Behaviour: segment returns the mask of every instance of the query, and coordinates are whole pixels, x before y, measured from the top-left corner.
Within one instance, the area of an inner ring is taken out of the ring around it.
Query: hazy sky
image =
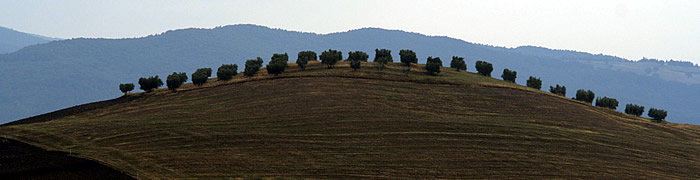
[[[139,37],[163,32],[167,30],[194,27],[208,28],[225,25],[249,23],[297,31],[324,33],[344,31],[366,27],[376,27],[402,30],[430,35],[442,35],[477,43],[511,47],[531,45],[613,55],[636,60],[642,57],[683,60],[700,63],[700,0],[621,1],[609,0],[594,1],[590,0],[580,1],[553,0],[549,1],[500,0],[466,1],[370,1],[356,0],[340,1],[336,0],[316,1],[307,0],[281,1],[167,0],[98,0],[0,0],[0,25],[21,31],[59,38],[90,37],[118,38],[123,37]]]

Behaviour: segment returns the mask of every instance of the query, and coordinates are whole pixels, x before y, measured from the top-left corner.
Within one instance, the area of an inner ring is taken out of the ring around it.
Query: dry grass
[[[177,92],[161,89],[149,94],[131,94],[139,97],[134,100],[46,122],[0,127],[0,134],[50,150],[71,151],[82,157],[94,159],[141,178],[208,178],[231,177],[254,178],[487,178],[637,178],[700,179],[700,130],[699,126],[668,123],[652,123],[647,119],[632,117],[607,109],[597,108],[562,97],[470,73],[444,69],[440,76],[428,76],[419,65],[406,75],[399,64],[390,65],[386,71],[378,72],[366,63],[359,72],[351,72],[346,62],[331,70],[314,62],[307,71],[299,71],[293,63],[281,76],[267,75],[264,69],[254,78],[238,76],[232,80],[211,82],[200,88],[187,84]]]

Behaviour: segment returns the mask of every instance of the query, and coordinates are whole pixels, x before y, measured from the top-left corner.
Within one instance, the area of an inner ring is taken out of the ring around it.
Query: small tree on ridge
[[[427,62],[425,67],[428,72],[432,75],[437,75],[435,74],[440,73],[440,67],[442,66],[442,62],[439,57],[432,58],[434,57],[430,56],[427,58]]]
[[[194,85],[201,86],[206,82],[211,75],[212,69],[210,68],[198,68],[192,75],[192,80]]]
[[[380,71],[384,69],[385,65],[388,63],[393,62],[393,59],[391,55],[391,50],[385,49],[375,49],[375,55],[374,62],[377,63],[377,67]]]
[[[125,96],[128,92],[133,90],[134,88],[134,84],[132,83],[128,83],[124,84],[120,84],[119,86],[120,90]]]
[[[271,59],[270,64],[269,62],[266,68],[269,74],[279,75],[280,74],[285,70],[288,64],[287,61],[288,61],[288,57],[287,53],[283,53],[285,54],[274,54]]]
[[[493,67],[492,64],[484,61],[477,61],[475,66],[479,74],[486,76],[491,76],[491,72],[493,71]]]
[[[566,96],[566,87],[564,86],[560,86],[558,83],[555,87],[551,86],[550,87],[550,92],[554,94],[555,94],[562,96]]]
[[[602,97],[604,98],[596,98],[595,106],[602,107],[604,107],[612,109],[616,109],[618,105],[618,101],[616,99],[607,97]]]
[[[217,70],[217,79],[220,80],[229,80],[233,78],[233,76],[236,76],[237,74],[237,70],[238,66],[235,64],[222,64]]]
[[[530,76],[528,80],[527,81],[527,86],[532,88],[539,89],[537,90],[541,89],[542,83],[541,79],[533,77],[534,76]]]
[[[504,79],[503,80],[510,82],[515,83],[515,79],[517,78],[517,73],[516,71],[512,71],[506,68],[505,70],[504,68],[502,75],[500,76]]]
[[[634,115],[638,117],[642,115],[644,111],[644,106],[640,106],[635,104],[626,104],[625,113],[628,114]]]
[[[576,97],[573,99],[590,103],[592,103],[595,98],[595,93],[590,90],[579,89],[578,91],[577,89]]]
[[[401,49],[399,53],[401,62],[407,66],[410,67],[411,63],[418,63],[418,59],[417,58],[416,53],[411,50],[407,49]]]
[[[306,66],[308,63],[308,61],[313,60],[313,61],[317,60],[317,56],[315,52],[311,51],[302,51],[298,53],[298,57],[296,61],[301,70],[305,70]]]
[[[467,67],[466,62],[465,62],[463,57],[453,56],[452,59],[450,66],[451,68],[455,68],[458,72],[461,70],[465,70],[466,72]]]
[[[667,111],[661,109],[651,108],[650,107],[648,114],[649,117],[651,117],[653,122],[662,122],[665,118],[667,115]]]
[[[146,78],[140,78],[138,82],[140,86],[140,90],[141,89],[148,93],[148,92],[152,92],[152,90],[159,87],[163,85],[163,83],[161,79],[156,75],[157,76],[153,76]]]
[[[330,49],[326,51],[323,51],[319,57],[320,58],[322,63],[326,65],[327,65],[328,69],[334,68],[333,67],[334,65],[341,60],[342,60],[342,52],[340,51]]]
[[[258,57],[256,58],[258,59],[251,59],[247,60],[245,64],[244,75],[250,77],[254,76],[259,70],[262,66],[263,61],[262,58]]]
[[[182,85],[187,79],[186,73],[184,72],[179,73],[173,72],[173,74],[167,76],[166,81],[168,89],[174,91]],[[184,75],[185,79],[181,79]]]

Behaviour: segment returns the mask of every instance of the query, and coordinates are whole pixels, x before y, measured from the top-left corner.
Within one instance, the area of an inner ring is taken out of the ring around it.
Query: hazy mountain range
[[[56,40],[60,40],[60,39],[41,36],[39,35],[32,34],[20,32],[9,28],[0,27],[0,54],[4,54],[14,52],[23,48],[24,47],[37,44],[46,43],[50,41]]]
[[[236,63],[242,69],[245,60],[261,56],[267,62],[273,53],[290,53],[290,62],[295,61],[297,51],[312,50],[319,53],[330,48],[342,51],[345,59],[348,51],[358,50],[367,52],[373,58],[375,48],[391,49],[395,61],[399,61],[398,50],[403,49],[412,49],[418,54],[420,63],[425,63],[427,56],[440,56],[445,66],[449,65],[452,56],[462,56],[466,58],[468,71],[474,72],[474,61],[485,60],[494,64],[493,76],[498,79],[504,67],[518,72],[517,84],[524,84],[529,75],[539,77],[543,80],[543,90],[548,90],[550,85],[560,84],[567,86],[567,97],[573,97],[577,89],[590,89],[600,96],[616,97],[620,102],[618,109],[622,111],[628,102],[649,107],[663,108],[669,111],[668,120],[674,122],[700,124],[700,112],[695,109],[700,106],[700,68],[691,63],[679,61],[663,61],[647,59],[633,61],[612,56],[528,46],[508,48],[477,44],[447,37],[439,37],[401,31],[372,28],[366,28],[345,32],[326,34],[303,33],[252,25],[232,25],[210,29],[185,29],[168,31],[164,33],[140,38],[116,39],[89,39],[83,38],[54,41],[44,44],[28,46],[16,52],[0,55],[0,123],[6,122],[79,104],[112,98],[120,96],[119,83],[136,83],[139,77],[158,75],[163,78],[174,71],[192,73],[196,68],[209,67],[215,70],[222,64]]]

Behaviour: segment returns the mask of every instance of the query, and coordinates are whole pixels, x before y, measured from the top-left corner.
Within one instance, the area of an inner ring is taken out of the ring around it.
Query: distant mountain
[[[38,35],[30,34],[17,31],[4,27],[0,27],[0,54],[4,54],[14,52],[24,47],[37,44],[46,43],[55,40],[60,40],[56,38],[51,38]]]
[[[290,62],[295,61],[297,51],[312,50],[319,53],[330,48],[341,50],[347,58],[347,51],[362,50],[373,56],[375,48],[386,48],[392,50],[395,61],[399,61],[398,50],[411,49],[418,53],[420,63],[425,63],[427,56],[439,56],[447,67],[452,56],[464,56],[467,62],[468,71],[475,71],[474,63],[477,59],[494,63],[493,77],[499,78],[503,67],[518,71],[517,84],[524,84],[529,75],[539,77],[543,80],[543,90],[548,90],[549,85],[562,84],[568,88],[567,97],[573,97],[577,89],[591,89],[598,95],[616,98],[621,102],[618,110],[624,110],[625,103],[631,103],[669,110],[668,120],[674,122],[700,124],[700,112],[695,109],[700,106],[700,68],[690,63],[652,60],[631,61],[617,57],[528,46],[515,48],[508,48],[477,44],[451,38],[375,28],[366,28],[345,32],[326,34],[303,33],[252,25],[232,25],[210,29],[185,29],[168,31],[164,33],[140,38],[118,39],[87,39],[83,38],[57,41],[28,47],[13,53],[0,55],[0,118],[1,123],[79,104],[120,96],[119,83],[135,83],[139,77],[157,75],[163,78],[174,71],[192,73],[196,68],[209,67],[215,69],[223,63],[237,63],[240,71],[246,59],[261,57],[267,62],[273,53],[287,52],[291,55]]]

